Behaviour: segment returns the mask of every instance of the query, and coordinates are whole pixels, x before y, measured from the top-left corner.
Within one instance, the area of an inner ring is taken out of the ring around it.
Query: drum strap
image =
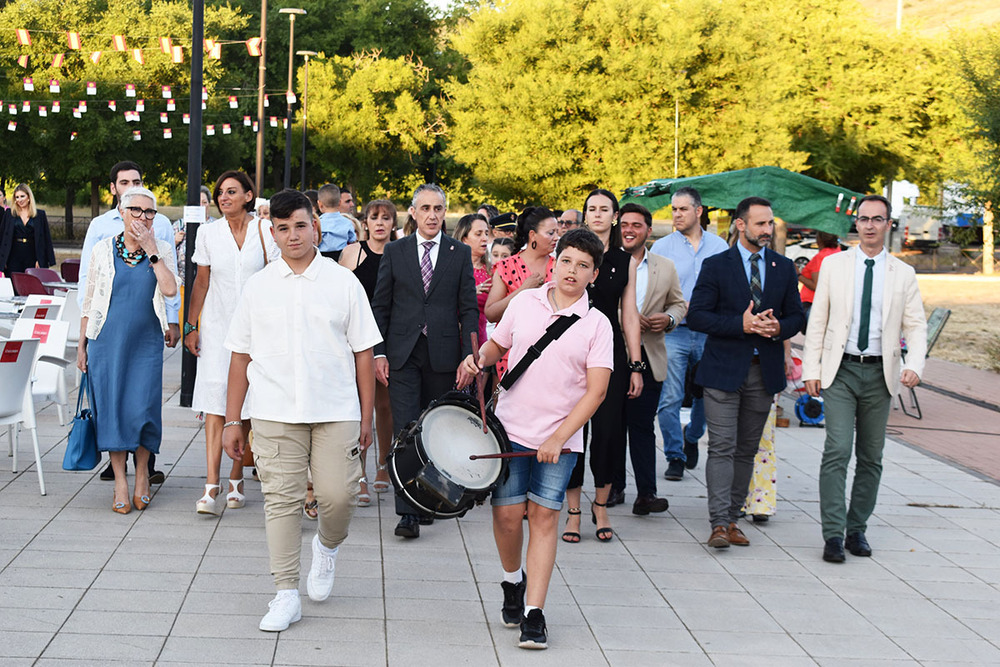
[[[507,391],[520,377],[535,360],[539,358],[542,352],[548,345],[556,340],[571,327],[574,323],[580,319],[580,315],[574,314],[569,316],[559,316],[552,324],[547,327],[546,331],[526,352],[518,364],[508,371],[500,382],[499,387]]]

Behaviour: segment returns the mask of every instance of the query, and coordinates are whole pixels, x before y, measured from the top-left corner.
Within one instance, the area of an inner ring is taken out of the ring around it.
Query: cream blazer
[[[828,256],[822,264],[815,296],[810,313],[805,340],[803,364],[803,380],[820,380],[823,388],[829,387],[836,377],[845,349],[853,317],[855,281],[855,263],[859,249],[853,248],[847,251]],[[881,323],[882,331],[881,342],[885,385],[893,396],[899,392],[901,370],[910,370],[921,377],[923,373],[927,348],[926,320],[914,268],[889,254],[886,260]],[[908,348],[905,364],[901,364],[901,336],[905,338]]]
[[[648,285],[642,309],[639,314],[648,317],[659,312],[672,315],[676,324],[680,324],[687,312],[687,305],[682,292],[677,271],[672,260],[647,252],[648,272]],[[664,341],[664,332],[645,331],[641,335],[641,345],[645,349],[652,375],[656,381],[661,382],[666,378],[667,368],[667,354]]]
[[[109,308],[115,272],[114,263],[114,237],[110,237],[97,243],[93,248],[87,278],[81,315],[88,318],[86,337],[90,339],[96,339],[104,325]],[[166,263],[177,282],[177,277],[175,249],[167,242],[157,239],[157,253],[161,261]],[[157,284],[152,301],[155,313],[160,323],[162,331],[166,333],[168,327],[164,297]]]

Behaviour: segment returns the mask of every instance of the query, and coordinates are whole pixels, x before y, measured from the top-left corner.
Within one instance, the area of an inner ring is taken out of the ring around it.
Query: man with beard
[[[766,247],[773,237],[774,217],[769,200],[750,196],[739,203],[734,216],[739,238],[733,249],[706,259],[690,301],[687,320],[691,328],[709,335],[695,380],[704,387],[705,413],[709,436],[706,478],[712,532],[707,545],[716,548],[750,545],[737,523],[752,474],[754,458],[774,395],[785,387],[783,340],[794,336],[802,327],[804,316],[797,288],[797,275],[793,262]]]

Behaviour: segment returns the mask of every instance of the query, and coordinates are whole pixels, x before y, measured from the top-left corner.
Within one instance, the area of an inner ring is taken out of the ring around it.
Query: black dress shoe
[[[625,500],[625,494],[624,489],[618,490],[612,489],[605,506],[609,507],[609,508],[620,504],[624,504]]]
[[[161,471],[155,470],[151,470],[149,476],[149,480],[151,484],[155,484],[160,485],[164,483],[165,479],[165,474]]]
[[[652,513],[657,513],[666,511],[669,507],[669,503],[667,499],[658,497],[654,495],[646,495],[642,496],[638,496],[633,505],[632,512],[634,514],[642,516]]]
[[[433,516],[423,515],[419,515],[418,518],[419,525],[429,526],[433,524],[435,520]]]
[[[685,466],[688,470],[696,468],[699,458],[698,442],[689,442],[686,437],[686,431],[687,427],[686,424],[682,430],[682,437],[684,444],[684,451],[686,459]]]
[[[420,534],[420,527],[418,519],[415,515],[403,515],[394,530],[394,535],[406,538],[418,538]]]
[[[100,479],[103,481],[114,481],[115,477],[114,471],[110,461],[107,466],[100,474]]]
[[[870,557],[872,554],[872,550],[866,539],[865,533],[859,531],[848,534],[845,543],[845,547],[852,555],[860,557]]]
[[[845,561],[844,542],[843,538],[837,537],[826,540],[823,553],[823,560],[828,562],[837,563],[841,563]]]
[[[685,463],[679,459],[673,459],[668,461],[668,466],[664,474],[665,479],[671,481],[678,481],[682,480],[684,475]]]

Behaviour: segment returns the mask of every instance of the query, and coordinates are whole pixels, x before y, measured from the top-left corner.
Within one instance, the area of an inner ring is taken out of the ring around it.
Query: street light
[[[308,113],[308,92],[309,70],[309,59],[318,55],[317,52],[305,50],[296,51],[296,55],[303,56],[305,60],[304,85],[303,94],[303,124],[301,156],[301,168],[300,189],[305,190],[307,186],[306,181],[306,160]]]
[[[259,198],[262,193],[264,170],[264,131],[265,125],[264,116],[266,66],[266,41],[267,19],[267,0],[261,0],[260,52],[258,67],[257,127],[256,146],[255,187],[255,193]]]
[[[294,26],[296,15],[306,15],[306,10],[299,8],[281,8],[278,14],[288,14],[290,22],[289,55],[288,76],[288,85],[286,93],[287,108],[286,121],[286,136],[284,178],[284,187],[289,189],[291,176],[291,135],[292,113],[292,99],[294,39]]]

